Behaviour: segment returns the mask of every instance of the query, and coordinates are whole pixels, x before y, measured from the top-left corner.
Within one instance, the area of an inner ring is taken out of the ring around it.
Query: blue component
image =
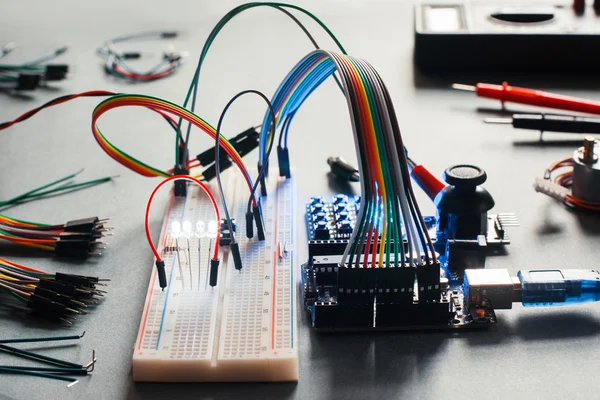
[[[312,197],[311,200],[311,205],[321,204],[325,202],[325,201],[323,197]]]
[[[313,221],[316,222],[327,219],[327,214],[324,212],[318,212],[312,215],[312,217]]]
[[[337,213],[344,211],[347,211],[348,203],[344,202],[339,202],[334,204],[334,211]]]
[[[348,201],[348,196],[347,196],[343,194],[339,194],[335,196],[334,195],[333,202],[334,204],[345,203],[349,202]]]
[[[311,206],[311,213],[316,214],[320,212],[324,212],[324,204],[322,203],[316,203]]]
[[[543,306],[570,305],[582,303],[600,301],[600,273],[595,270],[587,270],[577,269],[575,270],[543,270],[519,271],[518,276],[521,282],[522,292],[522,304],[525,306]]]

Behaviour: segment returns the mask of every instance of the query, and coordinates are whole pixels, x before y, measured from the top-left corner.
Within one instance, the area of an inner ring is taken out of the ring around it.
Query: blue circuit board
[[[353,268],[340,270],[339,262],[354,228],[360,204],[360,196],[335,195],[330,202],[321,197],[314,197],[306,207],[306,219],[308,231],[309,259],[302,271],[303,302],[306,309],[311,315],[312,324],[315,329],[329,331],[368,330],[403,330],[489,327],[498,323],[493,309],[478,309],[473,311],[466,309],[462,283],[450,276],[442,265],[438,265],[437,271],[440,275],[439,293],[431,300],[419,302],[418,285],[414,284],[416,273],[404,268]],[[351,276],[355,285],[352,291],[341,287],[340,271]],[[423,217],[431,237],[435,241],[435,217]],[[373,279],[379,283],[373,285]],[[362,281],[364,288],[360,289]]]

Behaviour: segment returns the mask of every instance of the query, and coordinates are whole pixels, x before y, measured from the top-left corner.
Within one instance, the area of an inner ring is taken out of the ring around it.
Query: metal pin
[[[199,237],[198,242],[198,264],[199,262],[198,271],[198,283],[197,287],[199,291],[200,290],[201,280],[201,240]]]
[[[595,138],[591,136],[587,136],[584,138],[583,149],[583,161],[585,161],[590,162],[594,160],[594,154]]]
[[[97,351],[93,350],[92,357],[92,361],[89,363],[83,366],[84,369],[88,370],[87,372],[89,373],[94,371],[96,360],[97,362],[96,356],[96,352]],[[91,370],[90,368],[91,366]]]
[[[285,241],[284,244],[283,249],[283,253],[287,255],[289,252],[289,250],[288,245],[289,245],[288,241]]]
[[[185,287],[183,277],[183,271],[180,258],[180,249],[178,243],[178,239],[175,239],[176,241],[177,254],[177,258],[179,273],[181,278],[182,288],[184,291]]]
[[[490,124],[510,124],[514,121],[513,120],[512,118],[485,118],[484,121],[485,123]]]
[[[193,290],[193,284],[192,265],[191,258],[190,241],[188,237],[187,240],[187,251],[188,263],[190,279],[190,290]]]
[[[452,89],[474,92],[476,91],[476,87],[475,86],[462,84],[457,83],[454,83],[451,85]]]
[[[205,285],[205,290],[207,289],[209,280],[210,262],[211,258],[210,255],[212,248],[212,239],[209,239],[208,259],[207,266],[206,278]]]

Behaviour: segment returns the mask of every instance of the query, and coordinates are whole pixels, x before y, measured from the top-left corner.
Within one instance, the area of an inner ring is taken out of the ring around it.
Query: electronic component
[[[103,297],[106,292],[98,287],[104,286],[106,279],[69,274],[59,273],[52,274],[25,266],[0,258],[0,290],[7,293],[31,310],[35,316],[51,321],[65,323],[71,325],[76,320],[75,316],[87,314],[87,308],[89,304],[97,304],[97,300]]]
[[[600,164],[598,160],[600,153],[597,142],[592,136],[584,138],[584,145],[575,151],[572,157],[566,158],[553,163],[548,167],[544,174],[544,179],[537,178],[534,183],[535,190],[574,208],[592,211],[600,211]],[[559,175],[552,176],[556,171],[562,171]]]
[[[525,306],[545,306],[568,305],[600,301],[600,273],[595,270],[576,269],[556,270],[541,270],[519,271],[517,277],[511,277],[507,270],[503,269],[473,270],[465,269],[464,291],[468,309],[474,309],[481,307],[500,309],[511,309],[513,302],[520,302]]]
[[[0,88],[5,89],[13,89],[17,91],[33,91],[46,82],[62,80],[66,78],[69,71],[69,66],[65,64],[43,64],[53,59],[66,52],[68,47],[64,46],[55,50],[48,55],[22,64],[16,64],[0,65]],[[15,48],[14,44],[10,44],[3,47],[0,51],[0,58],[5,56]]]
[[[248,154],[253,150],[258,147],[258,132],[252,127],[230,139],[229,141],[237,151],[240,157],[243,157]],[[202,172],[202,176],[206,182],[213,180],[216,175],[215,156],[214,146],[195,156],[201,166],[207,167]],[[222,172],[229,168],[233,163],[225,151],[226,150],[220,149],[220,171]]]
[[[444,244],[449,239],[473,239],[481,235],[487,235],[487,212],[496,204],[487,190],[480,186],[488,179],[484,169],[471,165],[455,165],[447,169],[444,173],[444,179],[449,185],[439,192],[435,199],[437,210],[437,244]]]
[[[497,0],[484,2],[462,1],[445,2],[435,1],[420,1],[415,7],[415,41],[414,60],[419,69],[426,72],[505,72],[512,71],[538,73],[542,72],[573,73],[595,73],[600,65],[600,60],[590,49],[598,48],[600,41],[597,26],[600,17],[597,13],[599,1],[586,7],[583,1],[576,1],[573,8],[571,1],[566,0],[526,2]]]
[[[488,215],[488,211],[495,205],[494,200],[487,190],[480,186],[486,181],[487,176],[484,170],[472,165],[457,165],[447,169],[444,174],[444,178],[449,185],[438,193],[434,201],[437,207],[436,228],[436,249],[444,254],[445,261],[452,278],[460,280],[465,268],[484,268],[487,248],[511,244],[505,231],[505,227],[518,225],[518,219],[513,214],[499,214],[492,217]]]
[[[540,133],[549,132],[580,133],[600,133],[600,119],[587,117],[563,115],[556,115],[542,113],[538,114],[515,114],[510,118],[486,118],[484,122],[492,124],[510,124],[517,129],[524,129],[540,131]]]
[[[439,294],[442,286],[440,279],[440,267],[433,265],[429,270],[391,265],[385,268],[375,268],[371,271],[355,268],[341,268],[338,263],[354,228],[361,201],[361,196],[336,195],[330,203],[321,198],[313,198],[307,206],[307,222],[309,226],[309,263],[304,267],[303,278],[305,293],[305,305],[312,315],[313,328],[329,330],[367,329],[387,328],[404,329],[418,325],[445,325],[449,317],[449,307],[448,298],[442,299],[443,295],[433,302],[429,303],[436,285]],[[328,229],[328,240],[319,240],[319,225],[325,225]],[[433,225],[433,217],[424,217],[431,232]],[[414,284],[420,280],[422,287]],[[420,295],[421,301],[414,300]]]
[[[585,137],[583,146],[575,151],[573,157],[573,167],[572,194],[577,197],[587,202],[591,202],[600,203],[600,164],[599,160],[600,152],[600,143],[597,147],[597,141],[592,137]]]
[[[140,82],[146,82],[160,79],[173,74],[181,65],[186,53],[177,52],[172,45],[164,52],[161,60],[154,66],[145,71],[137,71],[130,67],[124,60],[141,59],[141,52],[123,52],[116,48],[116,44],[126,42],[137,39],[156,38],[163,39],[172,39],[178,37],[178,32],[174,31],[167,31],[163,32],[155,31],[151,31],[117,37],[106,41],[97,49],[97,53],[106,57],[105,72],[110,75],[124,80]]]
[[[221,247],[224,262],[218,273],[218,282],[214,288],[209,286],[210,272],[209,260],[215,241],[206,235],[195,235],[189,239],[191,258],[187,259],[187,240],[179,240],[183,274],[177,265],[178,252],[167,252],[163,257],[168,285],[164,292],[159,287],[156,272],[152,274],[133,358],[133,378],[138,381],[174,382],[221,381],[294,381],[298,379],[298,334],[296,326],[296,253],[290,246],[295,242],[295,191],[293,178],[281,181],[274,177],[267,181],[270,195],[261,199],[266,224],[264,241],[250,240],[244,237],[237,239],[244,268],[238,271],[227,247]],[[207,221],[214,220],[214,213],[208,199],[196,185],[190,185],[186,199],[172,196],[159,241],[161,248],[170,243],[170,230],[174,221],[182,222]],[[244,179],[236,174],[226,173],[223,178],[229,193],[236,194],[230,198],[232,216],[239,221],[244,219],[248,200]]]
[[[330,166],[331,172],[333,175],[341,179],[353,182],[357,182],[360,180],[359,173],[358,169],[351,165],[344,159],[341,157],[329,157],[327,160],[328,165]]]

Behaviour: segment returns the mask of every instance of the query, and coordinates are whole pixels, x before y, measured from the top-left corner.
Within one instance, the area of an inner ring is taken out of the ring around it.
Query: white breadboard
[[[244,181],[237,171],[223,179],[228,183],[225,188],[231,212],[237,223],[237,238],[242,253],[243,267],[241,271],[236,270],[228,253],[228,246],[221,247],[218,285],[213,288],[207,284],[211,239],[191,237],[189,243],[185,237],[177,238],[177,245],[169,234],[173,221],[190,221],[195,228],[197,221],[214,221],[214,213],[205,194],[195,185],[188,186],[188,196],[184,198],[172,198],[164,221],[158,249],[162,252],[169,284],[164,293],[159,286],[154,264],[147,266],[153,269],[133,357],[133,376],[135,381],[176,382],[259,381],[296,381],[298,376],[297,324],[296,315],[296,258],[295,243],[296,195],[293,179],[282,180],[273,178],[268,182],[268,196],[261,199],[265,225],[266,241],[260,241],[255,237],[248,240],[245,235],[245,214],[249,193]],[[169,251],[165,247],[178,245],[180,250]],[[218,191],[213,184],[213,192],[218,199]]]

